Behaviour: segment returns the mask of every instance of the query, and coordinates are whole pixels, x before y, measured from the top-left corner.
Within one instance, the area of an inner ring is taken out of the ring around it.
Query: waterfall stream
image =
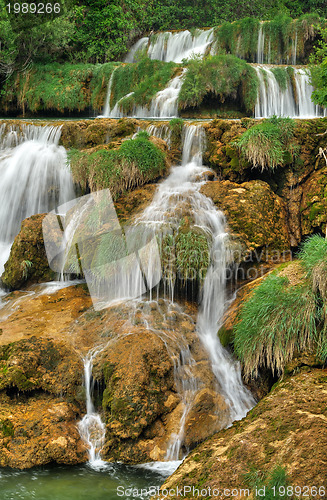
[[[74,189],[70,171],[67,166],[67,158],[65,148],[58,145],[61,133],[61,127],[24,125],[19,128],[2,126],[0,132],[0,173],[1,177],[0,196],[0,276],[7,260],[14,237],[18,234],[22,220],[34,214],[48,212],[57,205],[65,202],[74,197]]]
[[[89,451],[89,463],[93,468],[98,469],[106,466],[106,462],[101,459],[101,451],[105,442],[105,434],[106,430],[105,425],[102,421],[100,415],[95,410],[92,399],[93,393],[93,382],[92,373],[93,361],[96,356],[103,348],[96,348],[91,350],[83,360],[84,366],[84,381],[86,397],[86,414],[80,422],[79,421],[78,428],[81,436],[86,443]]]
[[[147,54],[150,59],[156,59],[167,62],[173,61],[180,64],[184,59],[188,59],[193,55],[203,56],[212,44],[214,28],[206,30],[196,30],[193,36],[188,30],[176,32],[163,32],[153,35],[149,38],[143,38],[136,42],[125,59],[125,62],[134,62],[138,51],[143,50],[147,47]]]
[[[313,118],[327,116],[327,108],[323,109],[312,102],[311,97],[313,91],[313,87],[310,83],[310,76],[304,68],[294,68],[294,89],[290,77],[286,82],[286,88],[283,88],[278,81],[273,71],[273,66],[260,65],[254,66],[259,79],[259,89],[257,101],[255,108],[255,118],[267,118],[274,115],[287,117],[302,118]]]

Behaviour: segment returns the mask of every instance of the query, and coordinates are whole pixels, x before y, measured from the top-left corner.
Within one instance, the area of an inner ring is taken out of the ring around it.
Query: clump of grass
[[[86,151],[82,152],[75,150],[70,151],[70,162],[73,175],[74,181],[80,184],[81,188],[85,191],[87,186],[93,191],[109,188],[114,199],[125,190],[133,189],[148,182],[157,178],[162,175],[166,167],[165,155],[154,143],[150,141],[147,133],[140,132],[134,140],[130,139],[124,141],[118,149],[112,150],[103,149],[91,152]]]
[[[259,368],[265,366],[271,369],[273,373],[282,374],[285,364],[291,360],[295,351],[300,351],[312,346],[317,338],[316,318],[318,313],[316,296],[308,283],[303,283],[296,286],[289,286],[288,278],[271,274],[254,292],[244,306],[240,314],[240,322],[236,325],[234,342],[235,352],[243,363],[246,378],[258,375]]]
[[[322,325],[320,335],[318,342],[318,356],[323,359],[327,359],[327,239],[322,237],[319,235],[314,235],[306,240],[302,247],[299,257],[310,281],[314,292],[318,297],[321,302],[321,317]]]
[[[274,169],[286,163],[290,163],[297,155],[299,149],[294,140],[295,121],[289,118],[281,118],[274,116],[250,128],[241,136],[239,140],[234,143],[249,162],[256,168],[261,168],[262,171],[266,169]]]
[[[159,238],[159,245],[163,270],[163,276],[167,279],[175,281],[177,276],[184,285],[189,281],[195,281],[202,286],[210,261],[210,245],[208,239],[205,235],[194,228],[184,226],[184,220],[176,232],[164,235],[163,238]]]
[[[183,131],[184,123],[183,119],[177,118],[172,118],[174,119],[170,120],[169,125],[171,132],[171,147],[174,148],[179,148],[181,144],[182,133]]]
[[[287,491],[287,486],[290,485],[285,468],[279,465],[277,465],[270,471],[264,474],[256,469],[253,469],[245,475],[245,481],[254,491],[259,492],[260,490],[260,495],[256,494],[256,498],[261,498],[265,500],[273,500],[275,499],[280,500],[290,498]]]
[[[227,100],[238,102],[245,111],[252,112],[256,102],[259,82],[256,72],[251,66],[244,61],[232,55],[220,55],[216,56],[209,56],[203,60],[199,58],[195,57],[187,63],[187,71],[179,96],[179,108],[184,109],[190,107],[199,107],[207,95],[215,96],[220,103],[224,103]]]

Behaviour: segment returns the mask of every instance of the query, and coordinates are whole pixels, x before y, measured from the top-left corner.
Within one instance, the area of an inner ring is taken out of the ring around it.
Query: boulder
[[[232,498],[255,498],[255,488],[259,485],[266,486],[266,492],[269,487],[268,483],[274,471],[279,470],[286,474],[286,485],[327,488],[327,435],[325,431],[327,419],[326,407],[327,371],[323,370],[305,368],[293,376],[281,381],[274,386],[273,390],[254,407],[242,421],[234,423],[232,427],[219,432],[194,449],[173,475],[168,478],[162,487],[162,491],[187,486],[191,488],[188,498],[197,498],[196,493],[192,494],[192,488],[201,490],[220,489],[219,498],[230,498],[231,489],[235,490]],[[269,485],[274,485],[278,488],[279,484],[276,482]],[[207,497],[218,496],[207,493]],[[249,495],[243,491],[249,489]]]
[[[20,232],[16,237],[12,246],[9,258],[4,267],[4,272],[1,277],[1,281],[3,286],[11,290],[16,290],[24,286],[34,283],[46,282],[55,279],[55,274],[49,267],[48,261],[45,250],[42,229],[42,222],[46,214],[38,214],[25,219],[22,223]]]
[[[242,257],[261,248],[265,247],[268,251],[263,253],[262,260],[268,260],[270,255],[289,250],[290,243],[287,225],[285,204],[282,199],[274,193],[266,182],[257,180],[238,184],[228,181],[214,181],[206,183],[201,189],[201,193],[211,198],[218,209],[222,210],[225,214],[232,238],[239,243]]]

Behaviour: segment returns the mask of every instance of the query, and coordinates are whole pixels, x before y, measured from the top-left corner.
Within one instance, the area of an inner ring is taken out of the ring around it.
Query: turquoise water
[[[20,471],[0,468],[0,500],[7,500],[111,500],[115,499],[149,498],[142,489],[147,490],[151,487],[159,487],[171,471],[163,471],[149,470],[145,468],[126,466],[118,464],[111,464],[104,470],[97,471],[92,469],[87,465],[70,467],[66,466],[59,466],[36,468],[25,471]]]

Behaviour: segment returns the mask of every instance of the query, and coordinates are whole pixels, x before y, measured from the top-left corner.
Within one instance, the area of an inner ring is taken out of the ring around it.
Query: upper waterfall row
[[[320,21],[315,15],[311,19],[306,18],[295,20],[288,18],[283,18],[265,22],[248,18],[232,23],[226,23],[218,27],[207,29],[198,29],[191,33],[189,30],[170,32],[153,33],[148,37],[143,37],[135,43],[126,57],[124,62],[136,62],[140,53],[146,53],[149,58],[168,62],[172,61],[178,63],[195,55],[202,57],[208,54],[214,55],[225,53],[232,54],[251,63],[282,64],[306,64],[313,46],[319,35],[317,25]]]

